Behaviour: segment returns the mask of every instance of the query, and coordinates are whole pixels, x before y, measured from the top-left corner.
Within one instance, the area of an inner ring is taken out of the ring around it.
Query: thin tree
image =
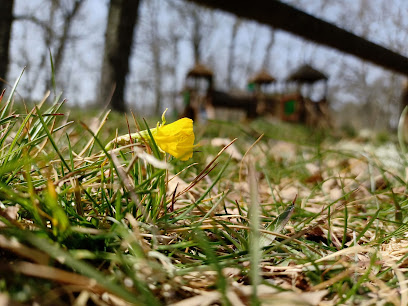
[[[228,56],[227,77],[227,86],[230,90],[231,89],[233,85],[233,74],[234,70],[235,58],[234,54],[236,46],[236,41],[239,28],[241,24],[241,19],[237,18],[234,21],[231,32],[230,44],[229,47]]]
[[[0,60],[0,78],[6,79],[7,72],[8,68],[9,58],[9,46],[11,33],[11,29],[13,20],[13,10],[14,0],[0,0]]]
[[[275,32],[273,28],[269,28],[269,40],[266,46],[265,51],[264,58],[262,63],[262,67],[267,70],[269,70],[271,65],[271,55],[272,49],[274,45],[275,41]]]
[[[171,2],[171,7],[175,9],[180,19],[180,21],[184,23],[185,32],[181,39],[182,40],[186,39],[191,46],[194,63],[202,63],[210,57],[211,52],[209,49],[209,45],[215,29],[217,28],[216,21],[214,17],[214,11],[196,5],[183,2]]]
[[[114,110],[121,112],[126,112],[126,107],[124,97],[126,79],[129,69],[129,60],[131,52],[133,40],[134,30],[137,20],[140,0],[111,0],[110,2],[105,41],[104,53],[99,90],[99,103],[103,103],[111,97],[110,102],[110,107]]]
[[[62,65],[64,54],[66,48],[67,42],[70,38],[70,32],[74,19],[80,10],[81,6],[86,2],[82,0],[75,0],[71,8],[66,8],[63,12],[63,30],[57,41],[58,43],[54,57],[54,62],[57,75],[58,74]]]
[[[48,3],[49,9],[44,10],[40,16],[37,16],[32,12],[25,11],[24,14],[14,16],[14,21],[27,21],[32,23],[39,28],[38,32],[42,36],[44,48],[40,58],[40,62],[36,68],[36,72],[47,69],[50,61],[49,54],[50,49],[53,55],[54,73],[58,80],[57,83],[61,88],[65,86],[58,77],[60,75],[64,60],[64,55],[68,45],[81,37],[72,33],[72,28],[74,23],[78,18],[81,9],[87,0],[75,0],[67,2],[56,0],[49,0],[43,3]],[[46,79],[44,84],[48,90],[51,86],[51,76],[48,71]],[[30,91],[36,87],[36,81],[39,84],[45,81],[37,77],[35,82],[32,82]],[[33,63],[29,63],[28,58],[23,57],[31,67],[35,67]],[[58,24],[62,25],[61,30]]]
[[[150,37],[149,46],[152,57],[152,61],[154,77],[154,90],[155,96],[154,113],[158,114],[161,112],[163,96],[162,94],[163,86],[163,80],[164,74],[162,62],[163,52],[163,47],[164,41],[160,35],[159,26],[159,18],[158,14],[160,3],[156,1],[149,1],[148,4],[150,19],[149,35]]]
[[[202,62],[201,46],[203,38],[202,27],[202,21],[199,10],[197,9],[193,9],[192,11],[191,9],[192,30],[192,42],[194,61],[196,63]]]

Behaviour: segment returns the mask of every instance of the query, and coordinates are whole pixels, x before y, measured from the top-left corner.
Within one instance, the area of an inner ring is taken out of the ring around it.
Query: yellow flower
[[[152,134],[155,141],[158,146],[162,150],[183,161],[185,161],[192,157],[193,153],[194,143],[195,138],[193,128],[193,121],[188,118],[182,118],[170,124],[158,126]]]
[[[193,129],[193,121],[188,118],[183,118],[166,125],[165,114],[167,110],[162,114],[162,124],[157,124],[157,128],[149,129],[156,143],[161,151],[168,153],[177,158],[183,161],[185,161],[192,157],[193,153],[195,137]],[[108,143],[104,149],[109,150],[115,145],[125,145],[131,143],[130,139],[136,141],[140,141],[142,137],[144,140],[149,138],[148,130],[144,130],[130,135],[124,135],[117,138]]]

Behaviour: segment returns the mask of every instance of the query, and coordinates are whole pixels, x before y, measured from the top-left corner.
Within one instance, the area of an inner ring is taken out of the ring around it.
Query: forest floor
[[[332,132],[261,119],[246,123],[215,121],[194,125],[197,146],[192,159],[181,161],[161,153],[152,140],[108,151],[104,149],[107,142],[115,138],[116,128],[119,135],[157,125],[155,121],[148,122],[116,114],[93,116],[89,114],[69,115],[59,103],[48,106],[44,104],[30,112],[19,115],[12,110],[13,104],[4,97],[0,117],[0,304],[8,302],[43,305],[258,305],[370,305],[375,304],[408,305],[408,277],[407,196],[407,155],[401,151],[394,137],[340,137]]]

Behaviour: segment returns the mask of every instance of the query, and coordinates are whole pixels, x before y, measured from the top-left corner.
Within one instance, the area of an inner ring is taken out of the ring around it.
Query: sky
[[[94,100],[102,61],[104,37],[109,0],[87,0],[81,11],[81,15],[74,24],[72,32],[76,40],[67,46],[60,80],[65,86],[59,89],[64,91],[64,95],[72,105],[82,105]],[[402,0],[389,1],[383,0],[369,0],[374,8],[367,16],[359,17],[360,4],[367,0],[353,1],[349,0],[337,1],[320,0],[310,1],[286,0],[286,2],[333,23],[357,34],[366,36],[370,40],[393,48],[398,44],[405,41],[395,29],[395,24],[388,20],[384,12],[390,8],[385,6],[408,8]],[[283,79],[303,63],[310,63],[330,76],[329,85],[337,85],[337,78],[354,78],[357,72],[352,69],[362,66],[360,60],[328,48],[315,45],[286,32],[276,30],[275,42],[271,57],[270,73],[278,79]],[[46,90],[43,80],[49,79],[51,72],[47,51],[44,47],[42,32],[39,27],[28,21],[16,21],[13,25],[9,82],[12,84],[23,68],[27,66],[19,88],[21,95],[26,98],[41,99]],[[147,5],[141,5],[138,31],[135,35],[136,43],[133,49],[126,97],[130,104],[138,106],[151,103],[154,94],[147,84],[151,77],[151,58],[143,44],[145,33],[148,16]],[[244,90],[247,77],[260,69],[269,37],[269,28],[252,22],[247,22],[239,29],[238,40],[239,47],[235,53],[237,66],[235,70],[235,82],[238,89]],[[208,40],[203,52],[206,64],[216,67],[216,85],[222,89],[225,83],[225,75],[230,33],[234,18],[229,14],[217,13],[215,20],[217,27],[216,33]],[[47,0],[15,0],[15,16],[30,14],[42,19],[47,12]],[[191,49],[187,41],[180,41],[180,62],[176,68],[178,91],[182,88],[185,74],[193,64]],[[157,11],[162,24],[160,31],[164,36],[173,31],[183,31],[180,24],[173,23],[172,12],[167,6],[167,0],[158,0],[159,7]],[[368,72],[366,76],[368,83],[373,83],[377,78],[385,73],[381,68],[368,64]],[[354,95],[343,92],[342,99],[356,100]],[[172,80],[166,79],[165,90],[170,90],[174,84]],[[166,53],[163,60],[172,63],[171,53]],[[346,65],[338,65],[339,58],[345,61]],[[371,23],[368,29],[362,25],[367,22]],[[398,52],[408,52],[400,46]],[[72,0],[60,0],[68,4]],[[45,68],[41,69],[41,62],[45,63]],[[401,18],[401,22],[406,22],[407,18]],[[52,53],[54,46],[49,46]]]

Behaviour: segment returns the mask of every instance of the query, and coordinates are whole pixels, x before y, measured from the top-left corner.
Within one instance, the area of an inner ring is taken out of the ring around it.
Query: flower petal
[[[164,151],[183,161],[187,160],[192,157],[193,153],[194,144],[195,138],[193,128],[193,121],[188,118],[183,118],[170,124],[161,126],[157,128],[156,133],[153,134],[154,139],[158,146]]]

